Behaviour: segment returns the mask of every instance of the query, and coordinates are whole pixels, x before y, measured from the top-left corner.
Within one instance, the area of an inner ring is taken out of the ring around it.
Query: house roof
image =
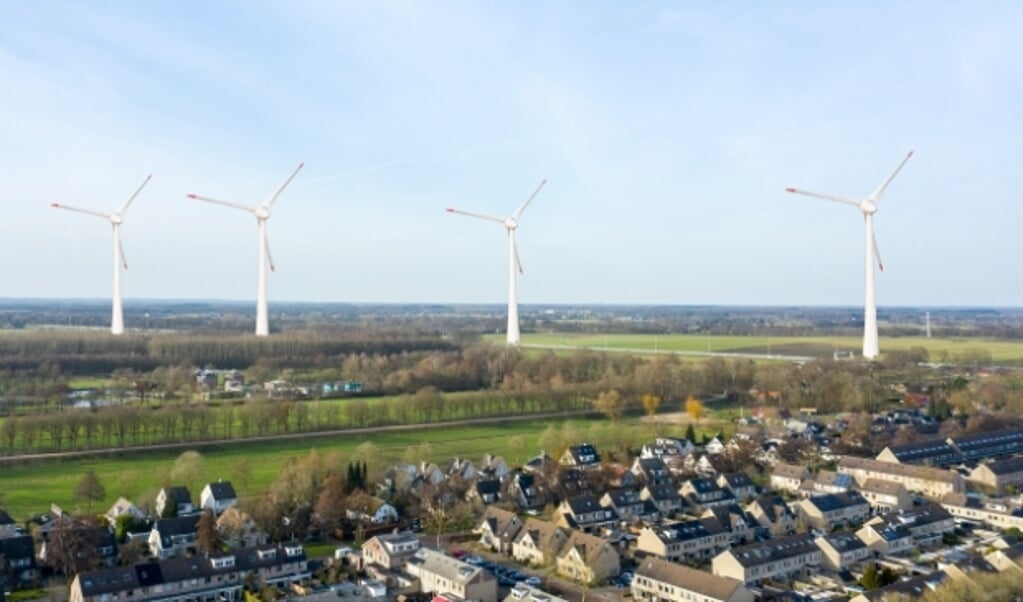
[[[475,488],[478,494],[482,495],[496,495],[500,493],[501,487],[501,481],[496,479],[486,479],[484,480],[480,480],[475,483]]]
[[[941,440],[937,441],[930,441],[891,446],[886,449],[897,458],[899,462],[912,463],[919,463],[940,458],[951,458],[959,456],[959,452],[946,441]]]
[[[733,548],[725,553],[730,554],[744,567],[748,568],[810,553],[819,553],[819,549],[812,536],[803,534],[788,536],[774,539],[761,543],[757,543]]]
[[[617,508],[641,504],[643,503],[637,491],[626,489],[616,489],[605,493],[613,506]]]
[[[859,488],[860,491],[886,495],[897,495],[901,489],[906,489],[902,483],[877,479],[867,479]]]
[[[29,535],[19,535],[19,536],[0,538],[0,555],[10,561],[20,559],[30,559],[34,567],[35,561],[35,551],[33,538]]]
[[[760,508],[765,517],[773,523],[783,517],[794,519],[796,515],[780,495],[774,494],[769,494],[757,498],[751,502],[750,507],[755,505]],[[779,516],[780,511],[783,516]]]
[[[836,487],[843,487],[847,488],[851,486],[853,479],[849,474],[826,470],[821,470],[814,478],[815,482],[820,485]]]
[[[729,600],[739,588],[743,587],[743,583],[736,579],[714,575],[708,572],[694,569],[680,564],[653,557],[646,557],[636,571],[636,575],[688,590],[715,600]]]
[[[553,523],[529,517],[516,537],[515,542],[517,543],[527,536],[535,542],[541,548],[546,547],[551,540],[560,534],[563,538],[568,535],[564,531]]]
[[[587,443],[582,443],[584,444],[569,447],[568,450],[576,464],[581,464],[579,465],[597,463],[600,461],[600,457],[595,447],[591,444]]]
[[[818,546],[822,542],[826,542],[832,548],[841,553],[845,553],[867,548],[866,543],[853,533],[846,532],[842,533],[833,533],[818,539]]]
[[[716,518],[707,518],[673,523],[650,529],[662,542],[669,543],[697,540],[706,538],[722,533],[726,530]]]
[[[774,467],[771,474],[778,477],[796,479],[803,479],[806,475],[808,471],[805,467],[779,462]]]
[[[601,554],[608,550],[613,550],[608,541],[600,537],[579,531],[572,531],[570,536],[566,544],[562,549],[558,556],[566,555],[570,550],[574,548],[578,550],[580,555],[586,563],[590,565],[599,558]]]
[[[867,507],[868,503],[857,491],[849,491],[840,493],[820,495],[808,498],[804,501],[814,506],[822,513],[830,512],[862,505]]]
[[[713,516],[727,531],[731,531],[738,525],[740,521],[745,523],[749,527],[757,525],[757,521],[737,504],[729,504],[709,508],[704,514],[704,518],[708,515]]]
[[[1023,456],[1014,456],[1004,459],[993,461],[983,465],[996,476],[1003,476],[1023,471]],[[982,467],[978,467],[978,470]]]
[[[944,508],[940,504],[929,502],[906,510],[887,513],[880,517],[885,523],[905,525],[910,528],[927,525],[952,519],[952,515]]]
[[[177,535],[195,534],[200,516],[199,514],[190,515],[168,518],[158,519],[152,528],[157,531],[162,538],[166,538]]]
[[[421,548],[407,561],[411,565],[415,565],[421,570],[437,575],[449,581],[463,586],[478,580],[495,579],[480,567],[471,565],[460,560],[439,552],[425,548]]]
[[[176,504],[186,504],[191,503],[191,495],[188,489],[183,486],[174,486],[170,487],[164,488],[165,495],[167,499],[172,501]]]
[[[743,473],[729,473],[721,475],[729,488],[735,489],[736,488],[740,488],[755,487],[755,483],[751,480],[749,476]]]
[[[650,457],[648,458],[637,458],[636,464],[643,472],[648,474],[656,472],[664,472],[668,470],[666,464],[663,459],[656,457]]]
[[[891,463],[872,459],[847,456],[843,456],[839,461],[838,465],[840,469],[849,470],[861,470],[945,483],[956,483],[960,478],[958,474],[948,470],[926,466],[922,466]]]
[[[571,513],[578,516],[580,514],[599,511],[604,509],[601,505],[597,496],[587,495],[576,496],[565,500],[566,506],[570,509]]]
[[[503,538],[514,538],[519,532],[522,527],[522,522],[515,513],[493,506],[488,505],[481,520],[480,525],[487,524],[490,532]]]
[[[689,481],[692,488],[699,494],[705,494],[717,491],[722,491],[722,487],[717,482],[714,478],[694,478]]]
[[[227,481],[219,481],[207,484],[211,495],[214,500],[219,501],[238,499],[231,483]]]
[[[667,484],[665,485],[647,486],[646,489],[651,500],[661,501],[676,500],[681,501],[681,497],[676,489],[673,485]]]

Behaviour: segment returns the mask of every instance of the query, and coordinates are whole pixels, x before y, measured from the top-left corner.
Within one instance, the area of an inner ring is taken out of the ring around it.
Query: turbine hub
[[[267,219],[271,216],[269,210],[264,207],[260,206],[253,210],[256,217],[263,220]]]
[[[112,224],[117,225],[118,225],[122,224],[123,220],[122,216],[118,214],[113,214],[109,216],[109,220]]]
[[[859,207],[864,214],[870,215],[874,214],[878,210],[876,205],[873,201],[865,200],[860,203]]]
[[[516,230],[518,223],[514,218],[509,217],[504,220],[504,225],[510,230]]]

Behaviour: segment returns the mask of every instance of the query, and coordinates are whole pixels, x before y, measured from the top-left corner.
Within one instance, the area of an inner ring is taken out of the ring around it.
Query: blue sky
[[[306,166],[275,206],[268,230],[278,271],[270,276],[270,299],[341,302],[503,302],[506,294],[506,244],[500,225],[447,215],[445,206],[502,215],[512,212],[545,177],[549,182],[523,217],[517,236],[525,272],[518,285],[522,303],[589,303],[861,305],[863,294],[863,220],[854,208],[783,193],[789,185],[850,196],[867,196],[910,148],[917,152],[882,198],[875,225],[886,270],[878,278],[879,305],[1023,305],[1021,207],[1023,140],[1023,4],[1016,2],[324,2],[0,2],[0,199],[6,211],[0,222],[0,297],[109,297],[111,274],[109,227],[98,219],[49,209],[51,201],[114,211],[150,172],[154,178],[127,214],[122,232],[130,268],[123,278],[126,298],[255,298],[256,222],[244,213],[185,199],[190,192],[257,204],[303,160]]]

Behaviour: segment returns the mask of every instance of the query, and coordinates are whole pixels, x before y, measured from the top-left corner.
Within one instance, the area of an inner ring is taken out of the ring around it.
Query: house
[[[874,524],[887,525],[895,527],[905,527],[912,535],[917,545],[928,545],[942,542],[943,534],[953,532],[955,528],[955,522],[953,517],[943,506],[931,502],[903,510],[887,513],[870,519],[866,524]]]
[[[772,534],[777,537],[794,533],[798,522],[798,515],[784,500],[781,496],[774,494],[767,494],[759,497],[745,507],[747,512]]]
[[[608,579],[619,574],[621,564],[620,557],[615,547],[602,538],[578,531],[573,531],[568,540],[556,556],[555,569],[558,574],[586,585],[595,585],[603,583]]]
[[[9,514],[0,508],[0,538],[12,537],[18,535],[17,524]]]
[[[858,595],[852,598],[849,602],[892,602],[918,598],[936,589],[946,578],[945,572],[937,571],[927,575],[922,575],[899,581],[884,587]]]
[[[564,528],[580,530],[589,533],[597,531],[604,528],[617,526],[619,519],[617,512],[612,508],[602,506],[596,496],[590,495],[581,495],[566,499],[558,506],[555,512],[557,517],[556,524]]]
[[[440,552],[420,547],[408,561],[405,569],[419,580],[421,592],[444,596],[451,601],[450,595],[459,600],[472,600],[480,602],[497,602],[498,586],[496,577],[491,573]]]
[[[146,519],[146,514],[132,502],[121,496],[107,511],[105,515],[112,525],[119,517],[126,514],[132,516],[136,521],[140,521]]]
[[[806,479],[810,477],[810,472],[806,467],[778,462],[774,467],[771,474],[770,483],[770,488],[774,490],[783,491],[788,491],[792,493],[798,492],[801,484]]]
[[[613,509],[621,520],[626,521],[635,521],[640,519],[645,513],[645,503],[638,491],[627,489],[616,489],[606,493],[600,498],[599,502],[602,507]]]
[[[346,515],[348,519],[366,522],[377,525],[395,522],[400,518],[397,511],[391,504],[378,497],[372,496],[368,495],[350,496]]]
[[[12,586],[28,586],[34,584],[41,576],[36,562],[34,541],[31,535],[15,535],[11,536],[0,537],[0,558],[5,559],[6,566],[0,562],[0,587],[5,581],[8,588]]]
[[[673,523],[656,527],[646,527],[642,529],[636,541],[635,556],[640,557],[652,556],[674,562],[686,562],[691,563],[705,561],[729,547],[730,535],[715,517]]]
[[[867,519],[870,513],[869,503],[856,490],[845,493],[829,494],[814,496],[799,501],[799,509],[809,525],[818,529],[833,530],[848,526],[857,526]]]
[[[485,505],[493,504],[501,499],[501,481],[497,479],[480,479],[471,485],[466,494],[466,498],[470,501],[478,499]]]
[[[515,473],[508,486],[508,494],[520,509],[525,510],[537,510],[544,507],[544,498],[541,494],[536,482],[536,477],[530,473]]]
[[[467,481],[473,481],[477,476],[477,471],[474,465],[470,460],[458,457],[454,457],[448,467],[446,473],[447,477],[455,477]]]
[[[632,595],[637,602],[753,602],[754,596],[745,586],[742,581],[726,577],[718,576],[679,564],[652,557],[643,559],[636,571],[631,586]]]
[[[685,481],[679,490],[680,497],[681,495],[687,504],[701,511],[711,507],[735,503],[736,499],[730,491],[722,487],[712,478],[696,478]]]
[[[1001,501],[986,499],[960,493],[946,495],[941,500],[941,506],[951,514],[956,521],[965,521],[973,523],[981,523],[1002,529],[1017,528],[1023,530],[1023,509],[1011,506]]]
[[[712,560],[712,574],[740,580],[748,585],[757,585],[768,579],[779,581],[790,581],[794,579],[801,579],[817,572],[822,564],[822,553],[811,535],[791,535],[735,548],[722,552]]]
[[[646,458],[650,458],[655,457],[663,459],[667,462],[666,458],[671,457],[682,457],[693,452],[695,448],[694,444],[685,438],[657,437],[653,445],[644,445],[641,449],[641,457]]]
[[[479,466],[478,471],[480,478],[502,480],[510,471],[507,463],[502,457],[489,454],[485,454]]]
[[[912,498],[902,483],[873,479],[869,479],[862,484],[858,486],[858,490],[870,505],[873,513],[885,513],[893,511],[909,509],[913,503]]]
[[[509,553],[513,542],[523,527],[523,522],[515,513],[492,506],[488,506],[474,532],[480,535],[480,543],[492,550],[504,554]]]
[[[182,486],[176,486],[174,487],[167,487],[160,490],[156,498],[155,505],[156,514],[161,517],[167,517],[180,516],[193,513],[195,510],[191,499],[191,495],[187,488]]]
[[[886,447],[877,455],[876,460],[893,463],[945,466],[959,463],[962,457],[960,452],[947,441],[938,440]]]
[[[568,602],[568,600],[558,597],[537,588],[535,588],[523,582],[520,582],[511,588],[508,595],[504,598],[502,602]]]
[[[717,477],[717,484],[721,487],[730,491],[736,500],[741,503],[745,503],[756,497],[757,493],[757,488],[755,483],[751,480],[749,476],[743,473],[729,473],[720,475]]]
[[[853,533],[843,532],[841,533],[833,533],[816,539],[816,544],[821,549],[823,565],[833,571],[841,571],[850,569],[870,557],[871,551],[865,542]]]
[[[197,527],[200,515],[195,514],[159,519],[154,523],[148,538],[148,545],[151,555],[158,559],[165,559],[182,555],[194,550]]]
[[[953,471],[933,467],[891,463],[872,459],[844,456],[839,460],[838,467],[839,472],[851,474],[860,486],[869,479],[875,479],[903,484],[909,492],[917,492],[933,499],[939,499],[949,493],[959,493],[965,490],[963,477]]]
[[[658,457],[650,457],[648,458],[641,457],[636,458],[631,468],[631,472],[640,480],[647,485],[659,485],[671,483],[671,475],[667,465],[664,460]]]
[[[407,560],[413,556],[420,548],[420,542],[417,536],[410,531],[384,534],[373,537],[365,542],[362,547],[363,558],[365,565],[375,565],[384,569],[392,569],[404,566]]]
[[[564,453],[559,460],[560,464],[566,466],[587,469],[595,468],[599,466],[601,458],[596,449],[592,444],[585,443],[575,446],[570,446]]]
[[[753,540],[759,531],[767,533],[767,530],[760,526],[757,520],[737,504],[718,506],[707,509],[700,518],[713,518],[717,520],[729,535],[730,542],[734,545],[743,545]]]
[[[113,531],[107,527],[96,524],[82,523],[82,517],[76,517],[72,519],[76,524],[74,531],[74,537],[90,547],[93,552],[92,556],[97,560],[99,566],[114,566],[117,562],[117,546]],[[41,564],[51,564],[48,559],[51,543],[56,538],[51,538],[42,542],[37,557]]]
[[[1017,490],[1023,483],[1023,456],[1015,456],[978,465],[968,476],[968,481],[978,486],[987,488],[993,491],[1004,492],[1009,486]]]
[[[893,556],[909,553],[913,548],[915,543],[912,535],[908,529],[901,525],[882,522],[863,525],[856,533],[857,537],[863,541],[872,552],[879,556]]]
[[[568,532],[551,523],[533,518],[528,518],[512,544],[512,555],[515,560],[521,563],[539,567],[546,566],[554,563],[555,559],[569,537]]]
[[[230,482],[223,481],[219,481],[214,483],[208,483],[201,492],[200,499],[200,508],[211,510],[214,514],[218,515],[237,503],[237,496]]]
[[[800,488],[800,494],[806,496],[843,493],[848,491],[855,483],[851,475],[844,473],[840,473],[833,471],[821,470],[813,478],[805,480]]]
[[[251,517],[235,505],[226,510],[217,518],[216,525],[217,530],[223,542],[229,547],[233,549],[254,547],[267,544],[268,535],[259,528]]]
[[[288,544],[239,549],[231,552],[139,563],[130,566],[108,568],[80,573],[72,580],[69,602],[115,602],[122,601],[139,602],[163,600],[241,600],[243,587],[250,582],[259,585],[273,585],[285,590],[310,578],[304,550],[301,545]]]
[[[662,485],[648,485],[640,491],[640,498],[646,501],[652,502],[656,507],[662,516],[670,516],[682,510],[683,504],[683,500],[674,486],[670,484]]]

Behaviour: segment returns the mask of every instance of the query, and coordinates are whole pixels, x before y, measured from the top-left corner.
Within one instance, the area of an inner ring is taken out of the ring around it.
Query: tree
[[[173,483],[179,483],[194,491],[199,483],[203,475],[203,457],[199,452],[192,450],[184,452],[177,457],[169,473],[170,478]]]
[[[106,496],[106,491],[94,469],[90,468],[82,477],[77,484],[73,493],[73,501],[78,502],[84,502],[86,505],[87,512],[91,512],[91,506],[93,502],[101,502]]]
[[[694,427],[692,423],[690,422],[687,427],[685,434],[685,438],[689,441],[695,445],[696,443],[696,436]]]
[[[601,391],[593,403],[595,409],[603,414],[616,423],[618,422],[624,413],[626,402],[624,398],[616,388],[608,391]]]
[[[689,395],[686,400],[685,407],[687,414],[694,420],[699,420],[704,414],[705,409],[703,403],[693,395]]]
[[[98,568],[101,559],[97,548],[101,545],[104,529],[100,527],[96,518],[89,516],[76,516],[69,519],[62,519],[51,532],[46,543],[46,562],[56,570],[60,570],[66,577],[81,572]]]
[[[345,481],[339,474],[330,474],[323,483],[314,507],[314,515],[320,527],[330,531],[337,527],[345,515]]]
[[[661,397],[653,394],[644,394],[642,397],[642,403],[645,413],[649,416],[654,415],[658,410],[661,404]]]
[[[219,551],[224,546],[216,522],[216,518],[211,510],[207,508],[202,513],[197,523],[196,530],[196,548],[199,552],[208,554]]]

